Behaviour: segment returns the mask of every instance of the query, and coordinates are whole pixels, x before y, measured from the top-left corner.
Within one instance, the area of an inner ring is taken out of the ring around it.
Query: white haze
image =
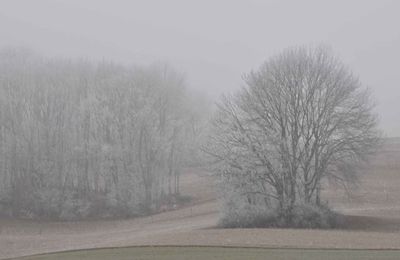
[[[82,57],[99,60],[104,59],[126,63],[147,64],[159,61],[167,61],[177,69],[184,72],[191,87],[203,91],[214,98],[225,92],[231,92],[241,86],[241,75],[252,69],[256,69],[265,59],[287,47],[323,43],[329,45],[360,78],[363,83],[372,89],[378,104],[377,111],[381,119],[381,125],[387,136],[400,136],[400,113],[399,109],[400,91],[400,15],[400,1],[395,0],[357,1],[254,1],[218,1],[214,0],[192,1],[185,0],[155,1],[102,1],[98,0],[78,1],[39,0],[35,1],[6,0],[0,2],[0,47],[19,46],[31,48],[49,56]]]

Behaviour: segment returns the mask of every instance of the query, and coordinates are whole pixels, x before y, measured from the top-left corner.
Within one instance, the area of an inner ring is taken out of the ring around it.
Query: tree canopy
[[[290,220],[296,205],[303,204],[320,206],[320,193],[323,180],[330,179],[346,182],[354,179],[357,165],[373,151],[379,139],[379,132],[377,128],[377,118],[373,112],[374,104],[371,99],[369,91],[363,88],[360,82],[346,66],[325,47],[311,48],[301,47],[288,49],[265,62],[257,71],[253,71],[244,76],[245,86],[236,95],[225,96],[219,104],[217,113],[213,122],[213,131],[210,137],[207,151],[216,161],[216,170],[221,178],[225,191],[235,195],[236,203],[245,203],[276,210]]]

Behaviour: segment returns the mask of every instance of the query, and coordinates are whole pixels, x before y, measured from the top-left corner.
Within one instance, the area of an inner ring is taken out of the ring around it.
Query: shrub
[[[337,228],[342,226],[342,217],[325,206],[318,206],[307,204],[296,205],[292,210],[290,215],[275,208],[267,208],[260,206],[250,204],[237,208],[227,207],[227,210],[223,214],[219,221],[218,226],[224,228],[322,228],[326,229],[331,228]]]
[[[288,227],[299,228],[324,228],[324,229],[341,227],[342,221],[342,217],[338,214],[331,210],[325,205],[318,206],[310,204],[301,204],[295,206],[293,210],[292,215],[291,221],[287,225]]]
[[[238,210],[230,210],[224,213],[218,224],[218,226],[225,228],[245,228],[268,227],[272,227],[278,223],[279,215],[274,211],[259,207],[250,205],[248,205]]]

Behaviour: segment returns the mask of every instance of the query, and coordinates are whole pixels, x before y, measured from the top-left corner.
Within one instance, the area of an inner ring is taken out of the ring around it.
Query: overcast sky
[[[364,84],[372,89],[378,103],[377,111],[380,115],[382,127],[387,136],[400,136],[400,1],[395,0],[355,1],[348,0],[308,1],[204,0],[193,1],[187,0],[132,1],[68,0],[63,1],[53,0],[0,0],[0,47],[19,46],[28,47],[48,56],[83,57],[91,59],[104,59],[133,64],[150,64],[154,62],[167,62],[186,74],[187,82],[191,87],[204,91],[211,97],[217,97],[224,92],[232,92],[240,86],[242,74],[258,67],[265,59],[287,47],[302,45],[328,44],[359,77]]]

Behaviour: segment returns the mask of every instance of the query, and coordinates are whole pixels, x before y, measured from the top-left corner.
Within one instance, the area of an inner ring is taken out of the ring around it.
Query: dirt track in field
[[[43,253],[76,249],[141,245],[214,245],[237,246],[282,247],[309,248],[400,248],[400,149],[400,145],[382,150],[369,167],[364,169],[365,173],[360,186],[352,189],[350,196],[346,196],[340,187],[328,187],[324,195],[335,209],[348,215],[349,230],[305,230],[283,229],[213,229],[218,219],[218,204],[215,199],[215,195],[212,178],[204,172],[189,172],[182,177],[182,193],[196,198],[191,206],[160,214],[149,217],[129,220],[107,221],[87,221],[62,223],[58,222],[44,223],[30,221],[0,220],[0,258],[4,258]]]
[[[149,217],[126,220],[106,221],[55,222],[48,223],[14,220],[1,220],[0,225],[0,258],[4,258],[58,251],[77,249],[118,246],[139,245],[152,244],[153,240],[155,244],[169,243],[174,244],[174,237],[179,234],[214,226],[218,218],[217,207],[211,177],[204,173],[188,172],[182,179],[182,193],[196,197],[192,204],[181,209],[162,213]]]

